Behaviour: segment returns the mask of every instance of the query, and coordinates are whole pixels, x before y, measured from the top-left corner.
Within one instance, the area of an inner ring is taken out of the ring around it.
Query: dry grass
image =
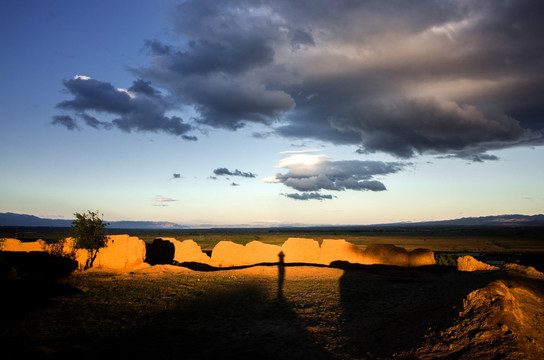
[[[440,342],[438,334],[454,326],[468,294],[500,278],[508,277],[510,285],[527,288],[527,284],[503,272],[471,274],[374,266],[347,270],[319,267],[287,267],[282,296],[278,296],[278,271],[276,267],[257,266],[245,269],[199,272],[180,267],[161,265],[129,273],[96,270],[76,273],[55,283],[57,287],[11,316],[10,321],[2,324],[1,341],[4,359],[25,357],[56,358],[71,357],[96,359],[104,356],[128,358],[158,357],[162,359],[220,359],[226,357],[260,359],[341,359],[410,358],[427,354],[427,347]],[[494,356],[520,352],[527,358],[538,358],[538,349],[530,344],[512,340],[506,343],[507,348],[493,350]],[[531,280],[530,289],[542,301],[542,281]],[[541,324],[542,310],[535,310]],[[435,356],[447,355],[447,347]],[[536,338],[533,342],[541,343],[542,339]],[[509,329],[516,329],[515,325],[509,324]]]
[[[315,233],[274,234],[222,234],[212,235],[208,234],[174,235],[178,240],[193,239],[205,250],[211,250],[220,241],[231,241],[244,245],[249,242],[255,240],[268,244],[281,245],[290,237],[296,237],[311,238],[321,243],[323,239],[342,239],[359,246],[364,247],[370,244],[392,244],[403,247],[410,251],[416,248],[426,248],[433,251],[480,252],[523,251],[523,252],[544,251],[544,243],[539,239],[528,239],[511,236],[502,237],[484,235],[478,236],[473,235],[447,234],[442,235],[438,234],[382,234],[366,235],[345,233],[341,234]],[[155,236],[145,236],[141,237],[147,242],[152,242]]]
[[[234,229],[186,230],[129,230],[107,229],[110,234],[123,234],[128,232],[132,236],[136,236],[148,243],[159,237],[173,237],[179,240],[194,239],[203,249],[210,250],[220,241],[225,240],[243,244],[256,240],[269,244],[281,245],[290,237],[298,237],[311,238],[320,242],[324,239],[344,239],[356,245],[363,246],[376,243],[386,243],[404,247],[410,250],[416,248],[425,248],[435,251],[458,251],[477,252],[518,251],[526,252],[544,251],[544,242],[542,242],[544,231],[542,227],[511,228],[507,227],[501,228],[443,228],[439,227],[391,228],[376,228],[349,230],[340,228],[305,230],[294,228],[290,230],[267,229],[255,230]],[[68,229],[48,229],[33,229],[29,232],[18,233],[4,229],[0,237],[13,237],[25,241],[34,241],[38,239],[43,239],[51,243],[68,236]]]

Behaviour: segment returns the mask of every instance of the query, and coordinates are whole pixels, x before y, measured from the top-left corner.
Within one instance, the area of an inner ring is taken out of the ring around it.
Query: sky
[[[355,225],[423,221],[506,214],[544,214],[544,54],[544,2],[524,0],[305,1],[193,0],[123,1],[9,0],[0,2],[0,211],[71,220],[73,213],[98,210],[108,221],[129,220],[168,221],[191,227],[238,226]]]

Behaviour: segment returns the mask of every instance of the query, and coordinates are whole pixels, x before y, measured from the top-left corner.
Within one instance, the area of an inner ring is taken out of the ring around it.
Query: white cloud
[[[283,168],[296,168],[300,170],[305,169],[309,171],[313,171],[312,169],[318,166],[329,159],[326,155],[310,155],[300,153],[302,154],[295,154],[283,159],[279,162],[278,167]]]
[[[136,94],[135,93],[123,88],[117,88],[117,91],[120,92],[127,94],[131,99],[135,99],[136,98]]]
[[[177,200],[170,198],[165,197],[157,196],[155,200],[157,202],[170,202],[177,201]]]
[[[155,197],[155,201],[153,205],[154,206],[160,206],[164,207],[168,206],[168,203],[178,201],[178,200],[158,195]]]
[[[303,154],[314,153],[320,151],[319,149],[308,149],[304,150],[293,150],[283,151],[278,154],[282,155],[290,155]]]
[[[282,181],[275,176],[270,176],[268,177],[262,178],[260,181],[264,183],[281,183]]]
[[[283,183],[284,185],[303,192],[325,190],[339,191],[350,190],[360,190],[381,191],[386,190],[385,185],[373,177],[377,175],[385,175],[395,173],[401,170],[407,163],[372,161],[361,161],[357,160],[339,161],[331,161],[328,156],[321,154],[312,155],[304,154],[295,154],[279,161],[278,167],[289,169],[286,173],[281,173],[261,179],[261,182],[270,183]]]

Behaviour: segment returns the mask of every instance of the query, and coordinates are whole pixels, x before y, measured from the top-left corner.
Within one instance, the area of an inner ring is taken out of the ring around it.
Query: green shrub
[[[86,214],[75,213],[76,219],[72,222],[71,233],[75,241],[75,249],[83,249],[87,250],[89,255],[84,268],[86,270],[92,267],[95,259],[98,253],[99,249],[106,246],[107,238],[104,232],[104,227],[109,224],[103,222],[103,220],[98,216],[98,212],[87,211],[89,212]]]
[[[67,252],[64,249],[66,239],[62,239],[58,241],[59,242],[49,244],[47,247],[47,252],[51,255],[60,257],[64,257],[73,260],[77,259],[76,258],[75,249],[71,249],[71,251]]]
[[[435,257],[436,265],[440,266],[457,267],[457,260],[458,256],[457,255],[447,254],[435,254]]]

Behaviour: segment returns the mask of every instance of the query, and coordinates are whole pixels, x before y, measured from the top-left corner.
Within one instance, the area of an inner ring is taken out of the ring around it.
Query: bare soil
[[[277,266],[258,266],[237,270],[197,271],[182,267],[159,265],[130,272],[114,272],[103,270],[79,272],[36,288],[40,295],[27,286],[37,285],[24,279],[10,279],[3,287],[12,304],[3,308],[1,315],[10,320],[3,322],[0,332],[3,359],[22,358],[103,358],[212,359],[234,358],[242,359],[543,359],[544,353],[544,281],[527,277],[515,271],[499,271],[466,273],[435,267],[413,269],[388,266],[352,266],[337,264],[340,268],[304,266],[285,266],[283,282]]]

